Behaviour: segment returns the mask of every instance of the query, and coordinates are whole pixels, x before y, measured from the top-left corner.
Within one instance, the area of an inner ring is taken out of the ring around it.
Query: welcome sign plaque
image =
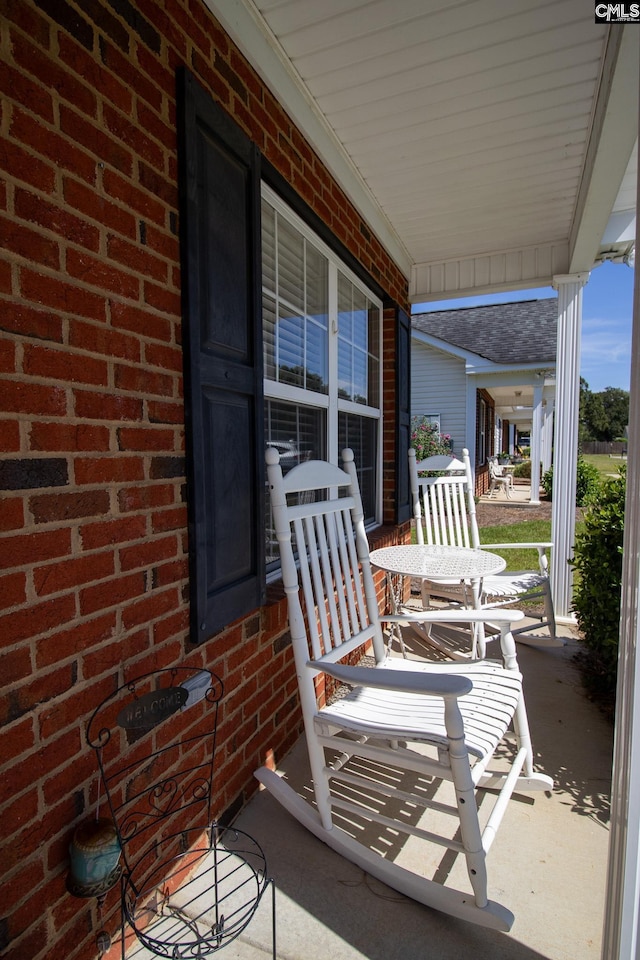
[[[117,717],[118,726],[128,731],[148,731],[178,711],[184,706],[188,696],[188,690],[180,686],[176,686],[146,693],[133,700],[120,710]]]

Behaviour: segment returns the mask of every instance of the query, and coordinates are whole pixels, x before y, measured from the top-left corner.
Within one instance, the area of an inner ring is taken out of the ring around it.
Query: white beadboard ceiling
[[[627,254],[635,234],[639,28],[635,25],[610,27],[594,24],[593,5],[580,0],[317,0],[205,0],[278,97],[410,279],[411,298],[416,302],[474,292],[548,284],[554,274],[588,271],[598,256]]]

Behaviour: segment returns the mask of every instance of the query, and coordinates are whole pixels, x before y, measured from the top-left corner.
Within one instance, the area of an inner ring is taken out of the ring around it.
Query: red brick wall
[[[65,0],[5,0],[1,22],[0,339],[2,479],[1,674],[5,682],[0,731],[0,815],[3,826],[0,949],[21,960],[95,958],[96,905],[66,894],[67,849],[74,825],[90,812],[96,797],[96,765],[83,740],[91,708],[126,676],[174,663],[207,664],[222,675],[226,686],[215,813],[241,805],[254,788],[251,771],[273,754],[277,760],[297,737],[300,727],[282,595],[273,587],[267,606],[197,649],[189,645],[177,191],[175,69],[186,63],[388,293],[406,309],[406,282],[314,153],[199,0],[138,0],[117,12],[104,0],[72,6]],[[393,469],[392,399],[386,395],[385,470]],[[392,383],[393,326],[385,320],[385,390]],[[115,930],[118,893],[112,890],[104,907],[104,925]]]

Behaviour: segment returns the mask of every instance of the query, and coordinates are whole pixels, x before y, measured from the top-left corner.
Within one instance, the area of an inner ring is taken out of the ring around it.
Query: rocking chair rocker
[[[490,618],[500,623],[503,664],[486,660],[448,664],[386,656],[352,450],[343,451],[344,470],[320,460],[300,464],[283,477],[276,450],[266,452],[270,494],[289,610],[289,621],[317,809],[311,806],[276,772],[262,767],[255,775],[292,815],[333,849],[397,891],[455,917],[505,932],[514,920],[509,910],[487,898],[486,857],[512,792],[550,791],[553,780],[533,771],[531,742],[510,623],[523,617],[518,611],[448,610],[415,614],[419,622],[482,622]],[[383,856],[362,838],[379,833],[406,836],[405,844],[422,843],[421,854],[447,849],[465,857],[470,890],[455,890]],[[489,765],[511,722],[518,742],[508,772],[489,771]],[[320,707],[318,683],[328,678],[349,686],[351,691]],[[475,791],[485,788],[498,791],[491,814],[481,830]],[[375,667],[351,665],[373,650]],[[418,811],[415,818],[398,817],[398,799],[403,808]],[[446,792],[447,784],[453,784],[454,798],[433,795],[440,786]],[[407,621],[405,614],[382,618],[395,622]],[[439,828],[443,819],[454,825],[451,831]]]

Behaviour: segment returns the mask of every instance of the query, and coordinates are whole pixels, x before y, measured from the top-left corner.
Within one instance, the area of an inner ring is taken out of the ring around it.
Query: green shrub
[[[517,464],[513,472],[513,476],[516,478],[531,479],[531,460],[525,460]]]
[[[577,461],[576,490],[576,505],[581,507],[591,502],[593,498],[598,496],[601,483],[599,471],[594,465],[587,462],[580,454]],[[542,485],[548,499],[552,501],[553,481],[553,466],[542,476]]]
[[[587,651],[584,658],[585,674],[588,684],[601,700],[612,703],[615,696],[618,650],[626,476],[626,468],[623,464],[619,477],[606,479],[601,485],[598,494],[585,511],[583,531],[577,533],[572,564],[578,575],[573,600],[573,606]]]
[[[411,445],[416,451],[416,457],[419,462],[434,455],[451,453],[451,437],[447,434],[440,434],[436,426],[425,417],[413,417],[411,421]]]

